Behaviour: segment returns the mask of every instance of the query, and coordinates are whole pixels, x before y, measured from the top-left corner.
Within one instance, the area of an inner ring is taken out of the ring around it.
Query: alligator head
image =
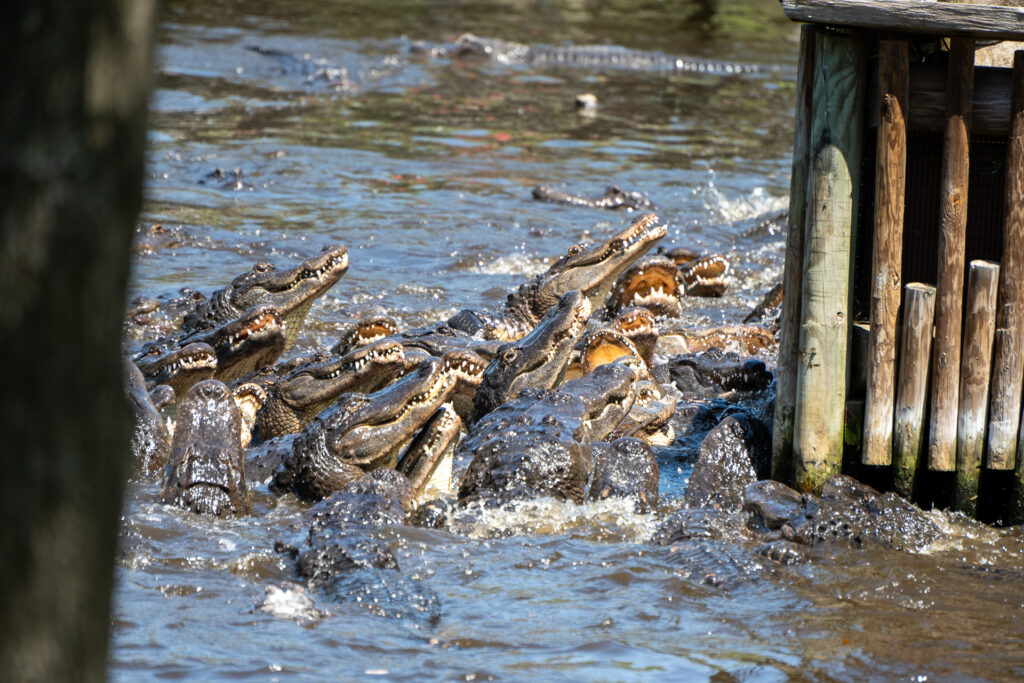
[[[689,397],[718,398],[735,398],[744,393],[761,391],[770,387],[773,377],[762,361],[751,358],[744,358],[734,353],[726,353],[714,348],[701,353],[671,356],[666,364],[670,379],[682,393]]]
[[[520,340],[502,345],[484,373],[481,385],[476,395],[474,410],[474,421],[508,400],[515,398],[526,388],[550,389],[562,374],[572,349],[586,325],[591,309],[589,301],[578,291],[572,291],[563,296],[557,306],[550,310],[532,331]]]
[[[186,330],[197,330],[204,323],[218,323],[236,318],[248,309],[258,305],[270,306],[276,309],[281,318],[286,334],[285,351],[293,345],[303,321],[314,301],[336,283],[348,269],[347,247],[339,245],[327,248],[319,254],[288,270],[280,271],[269,263],[261,262],[254,265],[251,271],[235,278],[229,287],[214,292],[208,302],[199,305],[194,312],[185,317],[184,326]]]
[[[319,362],[312,362],[298,367],[274,383],[267,401],[258,415],[258,433],[262,440],[301,430],[341,395],[347,392],[371,393],[380,389],[396,377],[405,368],[404,348],[397,342],[383,340],[366,346],[361,346],[341,357]]]
[[[418,506],[424,502],[452,494],[452,473],[455,447],[463,423],[452,405],[446,402],[434,414],[409,446],[397,464],[396,469],[408,478],[412,486],[412,492],[407,507]]]
[[[616,186],[607,187],[602,195],[596,198],[586,197],[561,190],[548,185],[541,184],[536,186],[532,191],[533,198],[538,200],[569,204],[576,206],[599,209],[617,209],[624,208],[628,210],[652,209],[653,205],[649,198],[639,192],[633,191],[626,191]],[[581,101],[579,95],[577,101]]]
[[[268,306],[255,306],[247,311],[240,317],[207,329],[199,330],[184,338],[180,343],[184,345],[198,342],[206,344],[213,348],[217,356],[217,370],[214,377],[224,382],[231,382],[274,362],[283,351],[286,343],[285,327],[275,309]]]
[[[663,331],[657,342],[658,349],[662,354],[696,353],[714,348],[748,355],[761,355],[775,348],[776,341],[772,333],[762,327],[754,325],[741,325],[739,326],[724,326],[695,330],[683,329]]]
[[[589,300],[592,308],[603,302],[617,277],[666,233],[666,228],[654,214],[646,214],[638,219],[626,229],[598,245],[575,245],[546,271],[519,287],[517,291],[509,295],[502,314],[491,314],[467,310],[462,311],[448,320],[450,326],[487,339],[514,341],[529,333],[545,314],[568,292],[579,289]]]
[[[211,379],[197,383],[189,390],[179,403],[170,461],[161,496],[163,501],[199,513],[218,515],[235,515],[246,514],[251,510],[245,481],[243,449],[240,442],[243,420],[235,397],[221,381]]]
[[[187,343],[181,346],[172,341],[159,341],[146,344],[132,359],[150,385],[164,384],[170,386],[177,396],[181,396],[193,385],[201,380],[213,378],[217,368],[217,354],[213,347],[205,343]]]
[[[343,328],[339,334],[339,340],[330,350],[332,354],[343,355],[357,348],[365,346],[384,338],[398,333],[398,324],[392,317],[384,315],[369,315]]]
[[[447,356],[442,359],[431,358],[422,362],[414,371],[381,390],[370,394],[346,393],[334,406],[318,416],[300,433],[293,443],[292,451],[275,474],[275,488],[293,491],[304,498],[320,499],[341,488],[367,471],[382,467],[396,467],[400,454],[423,425],[448,398],[457,385],[463,360]]]
[[[679,298],[681,291],[677,282],[678,270],[675,263],[669,258],[657,255],[643,258],[630,267],[617,279],[605,306],[608,317],[614,316],[624,309],[631,306],[641,306],[660,316],[677,317],[682,313]]]
[[[702,297],[722,297],[728,286],[728,275],[730,268],[730,263],[726,257],[718,254],[701,257],[688,263],[678,266],[678,277],[684,289],[686,295]]]

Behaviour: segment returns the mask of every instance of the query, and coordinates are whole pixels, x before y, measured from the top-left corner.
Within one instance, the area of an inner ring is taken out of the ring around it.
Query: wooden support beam
[[[1013,469],[1017,452],[1017,435],[1020,423],[1022,384],[1024,377],[1024,51],[1017,51],[1014,56],[1012,105],[1010,118],[1012,131],[1008,143],[1005,192],[1002,265],[1000,274],[999,297],[988,432],[988,448],[987,465],[989,469],[1006,470]]]
[[[1024,40],[1024,9],[997,5],[978,5],[920,0],[780,0],[787,17],[794,21],[874,29],[882,31],[902,31],[933,34],[941,36],[964,35],[1004,40]]]
[[[967,309],[964,326],[964,340],[960,376],[960,390],[957,426],[956,481],[954,496],[954,508],[972,516],[976,515],[978,486],[985,441],[985,434],[997,297],[1000,267],[997,263],[977,260],[971,262],[969,271]]]
[[[906,163],[906,118],[909,83],[908,74],[908,45],[904,40],[881,40],[879,44],[879,125],[877,131],[875,206],[870,311],[870,332],[867,363],[867,374],[862,461],[866,465],[890,465],[892,457],[892,439],[897,318],[900,304]]]
[[[899,375],[893,444],[893,486],[897,493],[908,498],[912,496],[915,475],[917,471],[919,459],[925,448],[925,419],[929,385],[929,368],[932,348],[935,287],[918,283],[911,283],[905,287],[902,341],[899,359]]]
[[[849,330],[851,245],[855,235],[863,122],[864,70],[864,48],[862,36],[819,32],[816,39],[814,89],[810,140],[811,166],[808,187],[808,212],[804,246],[800,328],[794,426],[794,484],[799,490],[819,492],[824,481],[840,471],[843,447],[843,412],[845,401],[848,334]]]
[[[958,405],[966,225],[968,193],[969,147],[973,74],[974,39],[966,37],[951,38],[947,91],[947,118],[944,146],[941,193],[941,221],[940,225],[933,370],[929,448],[929,468],[938,471],[952,471],[955,467],[956,429]]]
[[[788,483],[792,482],[793,429],[801,303],[800,298],[802,276],[807,183],[809,160],[809,143],[815,55],[815,35],[818,30],[808,24],[801,27],[797,81],[797,97],[790,197],[789,220],[786,245],[777,372],[777,386],[772,445],[772,476],[775,480]]]

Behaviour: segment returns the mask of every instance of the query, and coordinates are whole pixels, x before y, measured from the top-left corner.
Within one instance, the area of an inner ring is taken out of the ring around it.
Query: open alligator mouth
[[[657,335],[658,331],[654,318],[650,311],[644,307],[635,307],[623,311],[609,326],[631,339],[636,336]]]
[[[682,335],[688,352],[694,353],[716,348],[726,352],[731,351],[749,355],[757,355],[774,348],[776,343],[774,336],[767,330],[761,327],[753,325],[744,325],[740,326],[722,326],[698,331],[686,332]]]
[[[585,339],[581,357],[584,374],[588,373],[600,366],[614,362],[621,358],[631,356],[639,359],[640,355],[634,344],[622,333],[612,328],[601,328],[589,334]]]
[[[677,268],[670,259],[653,255],[636,264],[621,276],[609,301],[608,309],[610,314],[629,306],[643,306],[656,315],[678,317],[681,312],[680,304],[678,299]]]
[[[216,351],[207,343],[190,343],[185,346],[173,349],[165,349],[158,345],[149,345],[138,354],[133,360],[147,378],[155,383],[173,383],[186,377],[212,377],[217,367]],[[189,387],[179,387],[180,391]]]
[[[240,346],[249,339],[268,332],[272,332],[280,330],[282,326],[278,313],[275,309],[267,307],[260,307],[251,318],[240,320],[240,326],[236,329],[232,329],[224,339],[225,343],[232,348]]]
[[[397,465],[396,469],[410,480],[415,493],[413,502],[417,505],[424,500],[450,493],[452,484],[452,452],[450,447],[458,437],[462,423],[451,403],[446,403],[441,406],[408,447]]]
[[[265,263],[257,263],[249,277],[256,276],[253,283],[269,292],[276,293],[289,292],[304,284],[324,284],[326,288],[333,284],[347,271],[349,264],[346,247],[342,245],[327,248],[319,254],[306,260],[297,267],[284,271],[277,271],[272,265]],[[258,276],[265,273],[265,277]]]
[[[358,373],[371,365],[404,365],[404,347],[399,342],[382,342],[360,354],[355,358],[349,360],[343,359],[312,368],[305,368],[295,373],[295,377],[304,374],[320,380],[332,380],[347,374]],[[281,381],[287,381],[288,377]]]
[[[722,391],[741,390],[757,390],[766,388],[771,383],[771,375],[762,361],[751,359],[743,361],[704,355],[693,358],[679,358],[679,364],[691,369],[694,377],[701,385]]]
[[[451,375],[460,383],[474,387],[479,386],[482,381],[488,363],[481,357],[473,352],[460,350],[453,350],[445,354],[440,372]]]
[[[382,315],[373,315],[354,322],[343,330],[339,336],[339,342],[330,350],[334,353],[346,353],[354,349],[371,344],[375,342],[398,333],[398,326],[392,318]]]
[[[726,257],[722,255],[716,254],[703,257],[679,267],[679,279],[683,284],[686,295],[690,296],[711,297],[721,297],[729,286],[727,278],[730,268],[730,263]]]

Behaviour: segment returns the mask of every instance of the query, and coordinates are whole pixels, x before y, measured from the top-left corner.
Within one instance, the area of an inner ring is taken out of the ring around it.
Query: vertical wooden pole
[[[785,257],[779,350],[778,354],[776,403],[774,412],[772,477],[776,480],[788,483],[792,481],[793,428],[800,313],[800,295],[802,276],[807,181],[809,161],[809,143],[815,55],[815,35],[817,31],[812,25],[805,24],[801,28],[797,82],[797,96],[788,228]]]
[[[864,71],[864,47],[859,34],[817,33],[810,147],[812,163],[808,181],[809,207],[805,237],[794,427],[794,484],[800,490],[818,492],[825,479],[839,472],[842,460],[848,336],[849,330],[851,247],[855,229],[863,121]]]
[[[1013,469],[1016,456],[1024,366],[1024,51],[1016,51],[1014,59],[1011,110],[1011,126],[1006,166],[1002,264],[1000,273],[999,298],[988,437],[988,469]]]
[[[999,274],[1000,268],[998,264],[986,261],[972,261],[969,268],[967,310],[964,326],[964,343],[961,363],[956,456],[956,482],[953,507],[972,516],[976,515],[978,484],[984,447],[986,421]]]
[[[877,150],[870,322],[862,462],[868,465],[886,465],[891,464],[897,315],[900,304],[906,156],[906,128],[905,121],[909,83],[908,45],[905,41],[881,40],[879,46],[879,121],[877,133]]]
[[[953,37],[951,41],[947,83],[947,106],[944,145],[937,287],[929,449],[929,467],[937,471],[952,471],[955,466],[957,411],[958,407],[961,333],[969,159],[969,138],[972,107],[974,38],[970,37]]]
[[[899,360],[899,375],[893,444],[894,488],[898,494],[909,498],[913,493],[914,478],[917,471],[919,458],[925,447],[924,417],[929,385],[929,368],[932,346],[935,287],[918,283],[912,283],[906,286],[904,309],[902,342]]]

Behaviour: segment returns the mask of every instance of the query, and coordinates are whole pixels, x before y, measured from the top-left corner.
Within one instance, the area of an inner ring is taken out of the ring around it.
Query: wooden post
[[[867,465],[890,465],[892,457],[892,446],[896,329],[900,301],[906,158],[906,123],[908,80],[908,44],[903,40],[880,40],[879,47],[879,121],[877,132],[877,150],[870,322],[862,462]]]
[[[1022,380],[1024,376],[1024,51],[1016,51],[1014,59],[1010,123],[1011,127],[1006,166],[1002,267],[1000,272],[999,299],[988,435],[988,469],[1013,469],[1016,453],[1021,404]]]
[[[960,389],[957,434],[956,484],[954,498],[954,508],[972,516],[976,515],[978,484],[985,442],[985,434],[998,284],[1000,267],[995,263],[977,260],[970,263],[967,310],[964,326],[964,341],[960,377]]]
[[[803,261],[804,231],[806,216],[806,194],[809,159],[809,143],[814,70],[815,36],[817,29],[810,25],[802,25],[801,30],[797,84],[797,97],[788,229],[786,245],[777,372],[777,390],[774,414],[772,476],[776,480],[788,483],[792,481],[793,428],[800,313],[801,309],[800,296]]]
[[[929,449],[929,465],[932,470],[953,471],[955,464],[956,430],[959,393],[960,354],[969,160],[969,140],[973,83],[974,38],[961,36],[951,38],[947,85],[947,116],[944,145],[937,287]]]
[[[918,467],[919,457],[925,446],[924,417],[929,385],[929,366],[931,355],[935,293],[935,287],[918,283],[912,283],[906,286],[904,309],[902,342],[899,360],[899,375],[893,444],[894,488],[900,495],[909,498],[913,492],[914,478]]]
[[[859,34],[817,33],[810,147],[812,163],[808,185],[808,213],[805,237],[794,427],[794,484],[799,490],[819,492],[823,481],[840,471],[842,458],[848,334],[849,330],[851,245],[854,239],[862,136],[864,82],[863,43]]]

